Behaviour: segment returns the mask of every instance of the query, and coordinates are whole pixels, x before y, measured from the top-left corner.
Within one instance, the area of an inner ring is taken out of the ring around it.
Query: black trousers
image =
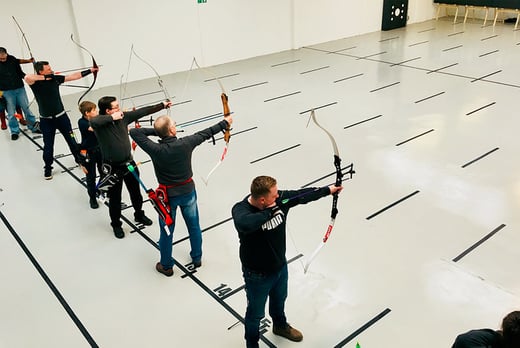
[[[109,205],[109,211],[112,227],[118,227],[122,226],[121,220],[121,213],[122,187],[124,183],[128,191],[132,205],[134,209],[134,217],[139,217],[144,215],[144,211],[142,210],[143,202],[143,198],[140,191],[140,187],[139,183],[132,173],[129,172],[126,164],[122,164],[118,165],[110,163],[113,172],[121,173],[121,178],[108,189]],[[134,171],[139,177],[139,172],[135,162],[131,160],[130,164],[134,167]]]

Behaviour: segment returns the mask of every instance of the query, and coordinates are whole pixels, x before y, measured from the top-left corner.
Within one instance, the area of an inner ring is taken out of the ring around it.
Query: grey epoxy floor
[[[454,24],[446,17],[386,32],[378,32],[199,70],[162,76],[166,87],[174,99],[173,118],[186,129],[184,135],[215,123],[221,116],[220,88],[213,76],[217,76],[229,96],[235,119],[228,155],[206,186],[202,180],[216,163],[223,148],[222,140],[201,146],[194,154],[194,166],[204,238],[203,267],[195,272],[190,268],[185,226],[179,222],[175,234],[175,275],[170,279],[156,273],[158,224],[144,228],[133,223],[132,209],[124,209],[126,238],[117,241],[110,230],[107,206],[91,211],[81,179],[82,174],[68,154],[63,138],[57,136],[54,180],[43,181],[40,137],[27,133],[14,143],[5,130],[0,135],[2,168],[0,242],[0,347],[243,347],[243,325],[236,324],[245,312],[245,298],[238,257],[238,241],[230,217],[230,207],[246,195],[252,178],[263,173],[277,177],[280,188],[296,188],[323,178],[312,185],[322,186],[333,182],[333,149],[326,134],[309,121],[309,109],[315,109],[319,122],[335,136],[344,167],[352,162],[357,173],[347,182],[338,202],[339,212],[332,235],[305,275],[302,265],[321,240],[329,220],[331,198],[293,209],[289,218],[287,258],[291,260],[287,314],[290,322],[304,333],[304,342],[294,344],[271,334],[269,317],[264,322],[263,346],[283,347],[405,347],[449,347],[458,333],[480,327],[497,328],[503,315],[519,306],[520,285],[515,270],[518,263],[520,189],[517,133],[520,125],[516,104],[520,89],[520,34],[510,25],[482,26],[480,21]],[[155,78],[128,84],[124,98],[159,90]],[[141,163],[142,180],[149,186],[156,186],[152,167],[145,153],[137,148],[133,157]],[[162,99],[161,91],[150,95],[123,100],[125,108]],[[120,86],[94,90],[85,98],[95,101],[102,95],[120,95]],[[79,116],[76,105],[77,95],[63,97],[74,125]],[[152,207],[146,202],[147,215],[154,216]],[[131,69],[147,69],[143,65],[135,64]]]

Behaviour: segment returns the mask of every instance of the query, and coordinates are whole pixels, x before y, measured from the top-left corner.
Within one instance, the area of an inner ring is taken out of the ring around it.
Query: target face
[[[406,25],[408,1],[400,0],[385,0],[383,6],[382,30],[389,30],[405,26]]]

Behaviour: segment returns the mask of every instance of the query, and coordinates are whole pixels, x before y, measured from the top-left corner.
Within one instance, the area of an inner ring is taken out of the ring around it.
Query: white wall
[[[361,34],[380,30],[383,0],[209,0],[204,4],[198,4],[196,0],[154,0],[142,1],[120,0],[26,0],[22,1],[9,1],[3,8],[0,15],[3,30],[0,46],[5,46],[10,53],[18,57],[27,57],[28,53],[10,16],[15,16],[23,27],[36,59],[49,60],[56,71],[91,65],[90,57],[71,42],[70,33],[93,53],[98,63],[103,65],[96,87],[118,85],[122,74],[131,81],[155,76],[152,70],[134,57],[127,75],[130,48],[133,44],[136,52],[156,68],[160,75],[189,69],[194,56],[202,66],[209,66]],[[435,13],[432,0],[409,0],[409,24],[434,18]],[[63,94],[79,92],[74,89],[62,89]],[[27,64],[24,71],[31,72],[31,67]]]

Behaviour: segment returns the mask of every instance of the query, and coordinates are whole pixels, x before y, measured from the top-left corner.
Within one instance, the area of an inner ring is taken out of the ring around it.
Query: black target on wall
[[[384,0],[383,6],[382,25],[382,30],[389,30],[405,26],[407,20],[408,0]]]

